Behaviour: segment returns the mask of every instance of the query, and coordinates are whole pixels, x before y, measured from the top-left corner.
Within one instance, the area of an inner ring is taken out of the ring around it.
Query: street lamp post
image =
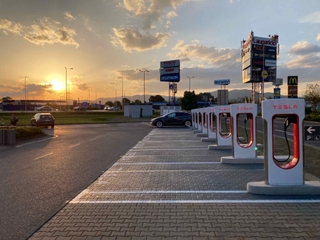
[[[25,78],[25,112],[27,109],[27,101],[26,103],[27,99],[27,82],[26,84],[28,76],[23,77]]]
[[[146,103],[145,98],[145,73],[150,71],[146,70],[139,70],[139,71],[144,73],[144,105]]]
[[[124,109],[124,101],[123,88],[123,78],[125,78],[121,76],[121,77],[118,77],[119,80],[121,78],[122,80],[122,109]]]
[[[115,107],[117,107],[117,82],[113,82],[109,84],[113,85],[114,83],[115,87],[115,99],[116,99],[114,103],[115,103]]]
[[[72,70],[74,68],[69,68],[65,67],[66,75],[66,111],[67,109],[67,71],[68,69]]]
[[[189,93],[190,91],[190,78],[194,78],[194,76],[190,77],[189,76],[187,77],[189,80]]]

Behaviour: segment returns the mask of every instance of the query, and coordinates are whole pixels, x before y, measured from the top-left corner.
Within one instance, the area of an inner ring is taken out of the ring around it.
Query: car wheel
[[[158,121],[156,124],[156,125],[158,128],[162,128],[163,124],[161,121]]]
[[[190,127],[191,125],[191,121],[190,122],[189,120],[185,121],[185,125],[184,123],[185,127]]]

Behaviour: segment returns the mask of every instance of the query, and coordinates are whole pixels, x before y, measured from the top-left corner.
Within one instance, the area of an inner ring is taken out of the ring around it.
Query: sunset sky
[[[247,0],[30,0],[0,0],[0,97],[10,96],[14,99],[24,99],[25,79],[27,83],[28,99],[65,99],[66,73],[65,67],[74,69],[68,69],[68,99],[81,101],[120,97],[122,93],[122,76],[123,82],[124,96],[132,100],[130,96],[137,95],[143,96],[144,83],[142,70],[147,70],[145,83],[146,95],[168,95],[168,83],[160,82],[159,68],[161,61],[177,59],[181,60],[181,80],[178,84],[178,96],[183,96],[184,91],[189,89],[188,76],[195,76],[191,80],[191,89],[197,93],[216,91],[220,87],[213,84],[216,79],[231,79],[228,89],[251,89],[251,84],[242,84],[241,59],[241,41],[247,38],[252,29],[255,36],[264,37],[279,34],[280,53],[277,64],[278,70],[277,77],[284,78],[285,83],[281,88],[282,95],[287,93],[286,76],[299,76],[299,97],[303,94],[308,83],[320,82],[320,0],[271,0],[267,1]],[[267,83],[264,91],[273,92],[273,84]]]

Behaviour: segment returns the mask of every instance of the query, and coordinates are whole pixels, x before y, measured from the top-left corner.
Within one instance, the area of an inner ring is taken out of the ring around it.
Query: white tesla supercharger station
[[[197,129],[197,122],[196,109],[192,109],[191,111],[192,121],[192,126],[191,130],[193,130]]]
[[[208,119],[207,115],[206,111],[207,112],[206,108],[202,108],[200,109],[202,124],[201,129],[201,133],[198,133],[197,136],[200,137],[207,137],[207,129]]]
[[[216,141],[216,122],[215,107],[208,107],[206,108],[207,120],[208,120],[207,127],[207,137],[201,139],[202,142],[212,142]]]
[[[279,195],[299,195],[320,194],[320,181],[304,181],[304,152],[303,143],[304,139],[302,130],[303,126],[303,122],[305,115],[305,101],[302,99],[273,99],[271,100],[266,100],[262,102],[262,117],[264,121],[264,137],[265,181],[261,182],[249,182],[247,185],[247,192],[258,194]],[[279,124],[279,120],[283,122],[284,136],[286,143],[279,146],[276,145],[277,138],[275,125]],[[282,152],[287,149],[287,155],[280,154],[275,151],[275,147],[280,147]],[[288,138],[290,129],[292,129],[292,142],[291,147]]]
[[[207,146],[209,147],[207,148],[211,150],[214,149],[231,149],[232,147],[232,137],[231,139],[232,133],[232,122],[230,112],[230,108],[229,104],[224,106],[215,106],[216,122],[216,144]]]
[[[202,122],[200,109],[198,108],[199,109],[195,109],[196,117],[197,124],[197,128],[192,132],[196,133],[201,133],[202,131]]]
[[[262,164],[265,158],[256,156],[256,124],[257,108],[257,104],[245,103],[240,104],[234,104],[230,105],[230,112],[232,120],[232,136],[233,156],[229,156],[221,157],[221,163],[236,164],[249,164],[258,163]]]

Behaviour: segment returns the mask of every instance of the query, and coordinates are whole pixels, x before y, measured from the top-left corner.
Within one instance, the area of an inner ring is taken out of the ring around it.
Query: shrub
[[[30,127],[26,126],[28,127],[17,127],[16,130],[16,139],[19,139],[31,137],[40,136],[45,134],[40,128],[36,127]]]

